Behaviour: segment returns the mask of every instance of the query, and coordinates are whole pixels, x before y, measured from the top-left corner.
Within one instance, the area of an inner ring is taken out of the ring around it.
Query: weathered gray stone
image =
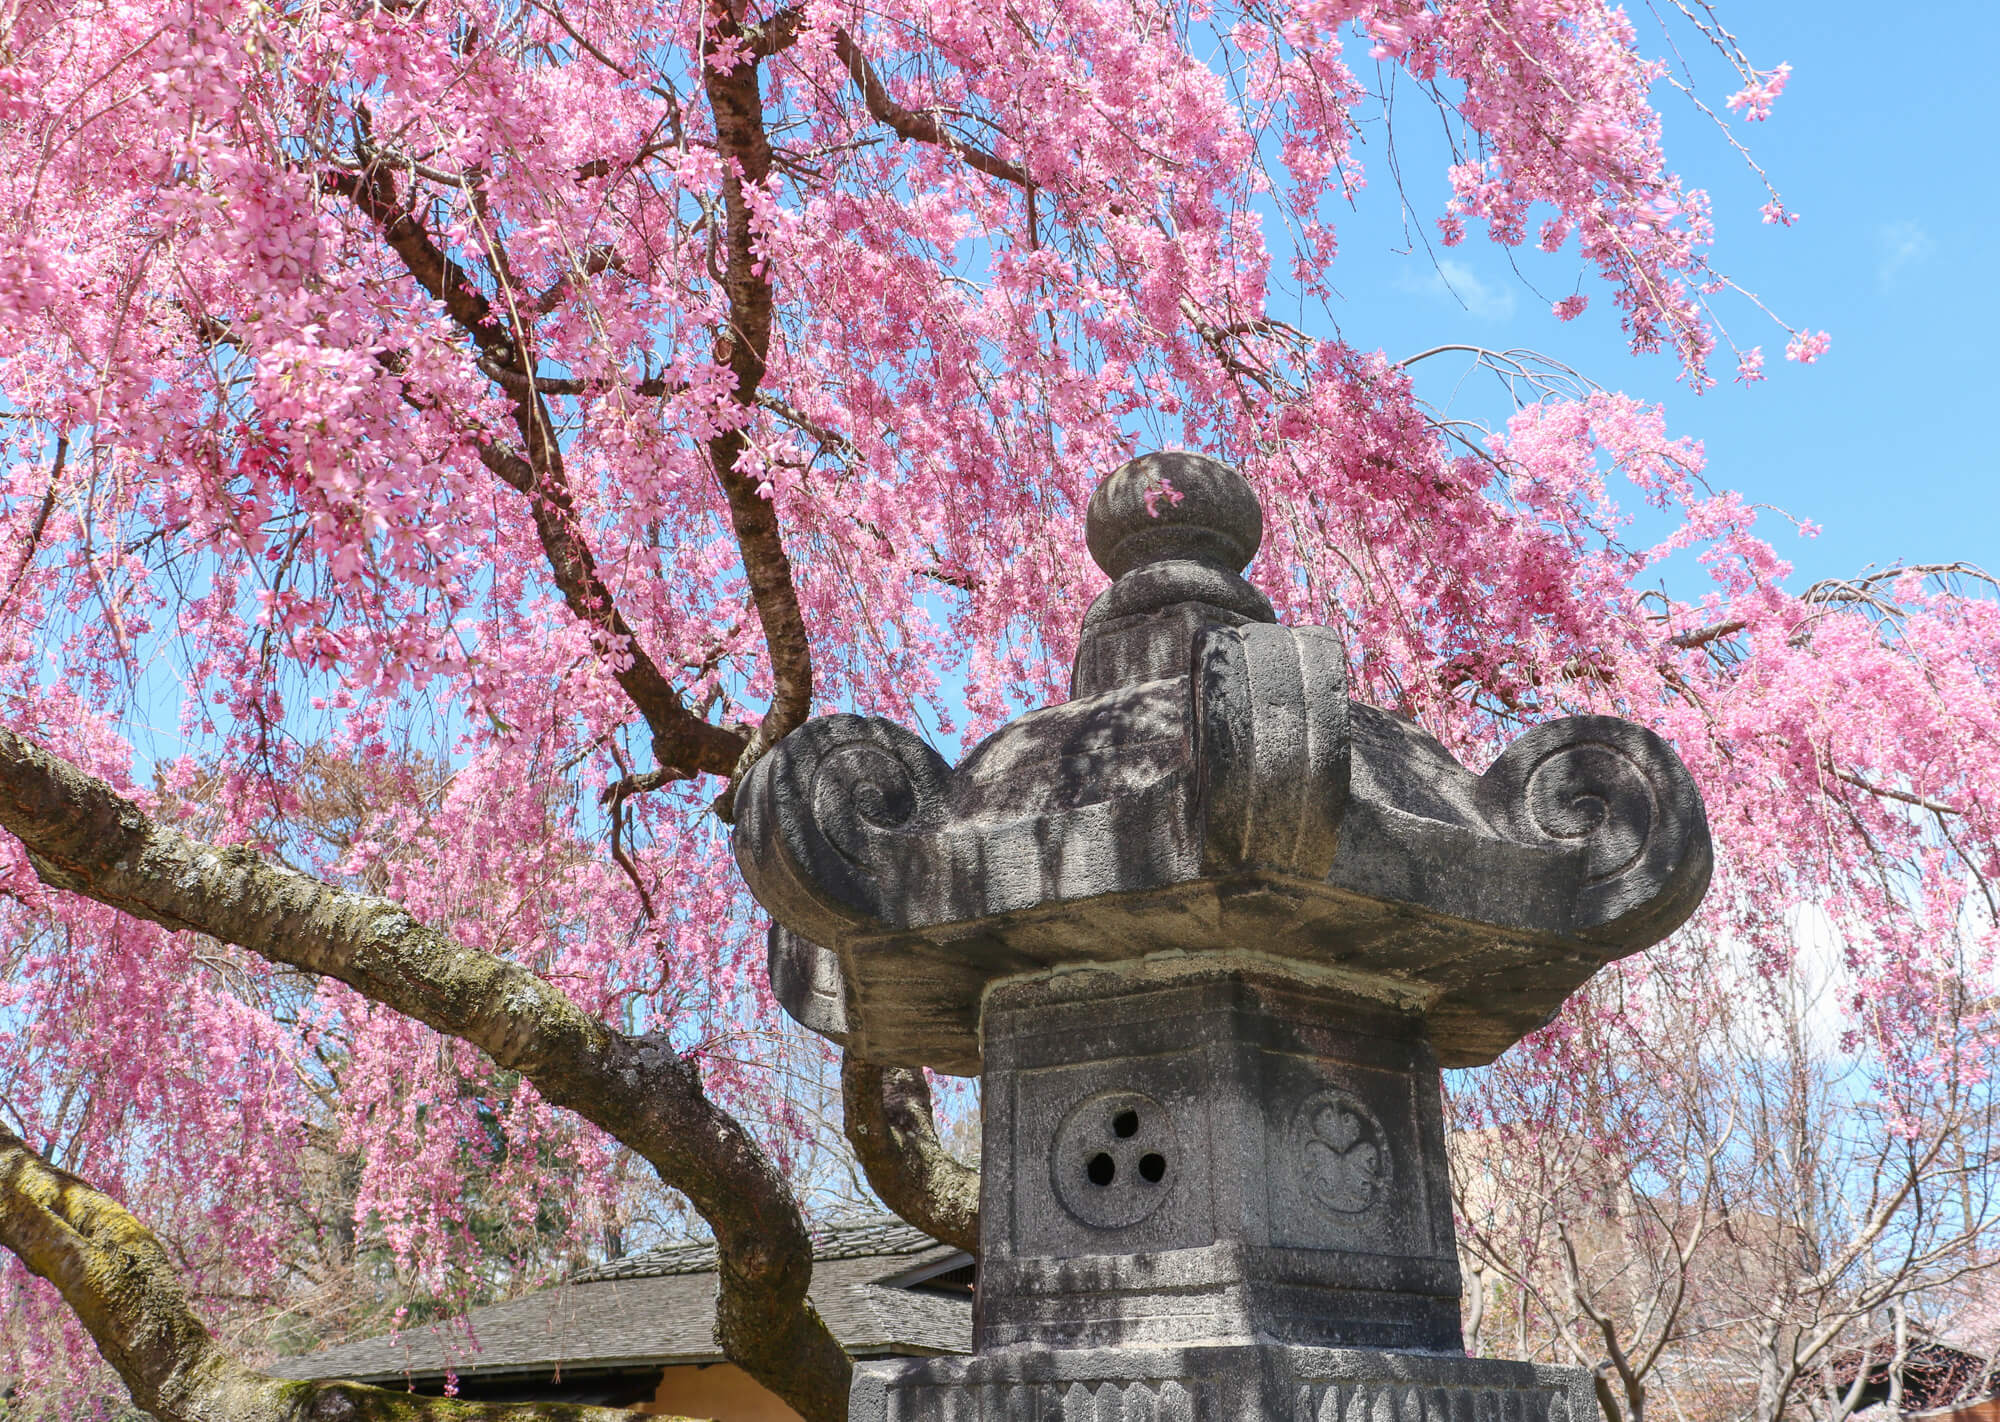
[[[747,775],[737,795],[736,853],[751,888],[772,914],[771,979],[781,1003],[806,1025],[879,1061],[983,1074],[984,1142],[975,1357],[859,1368],[851,1404],[855,1422],[1149,1422],[1278,1418],[1309,1422],[1589,1422],[1595,1409],[1588,1373],[1464,1358],[1438,1067],[1482,1064],[1541,1023],[1598,967],[1664,937],[1700,902],[1711,864],[1706,822],[1688,772],[1652,732],[1612,717],[1574,717],[1533,728],[1476,775],[1414,724],[1348,699],[1343,646],[1330,630],[1277,626],[1269,602],[1241,577],[1262,532],[1255,497],[1232,470],[1192,455],[1154,455],[1116,470],[1090,501],[1089,548],[1114,581],[1085,617],[1069,700],[1021,717],[950,766],[916,736],[881,718],[825,716],[795,731]]]
[[[1688,916],[1706,887],[1711,857],[1700,799],[1678,758],[1649,730],[1611,717],[1572,717],[1537,727],[1476,775],[1416,725],[1347,699],[1343,647],[1330,630],[1276,626],[1268,603],[1237,572],[1255,548],[1254,498],[1233,471],[1190,455],[1135,460],[1110,477],[1092,502],[1092,548],[1119,577],[1086,616],[1071,699],[1008,724],[951,768],[915,735],[882,718],[824,716],[794,732],[748,774],[738,798],[737,855],[750,885],[784,930],[772,939],[773,978],[793,1014],[880,1061],[976,1073],[978,997],[990,981],[1065,963],[1244,947],[1370,980],[1373,995],[1420,1009],[1445,1066],[1480,1065],[1542,1022],[1600,965],[1657,941]],[[1142,496],[1165,477],[1183,497],[1149,523]]]
[[[1440,1118],[1438,1070],[1417,1018],[1244,956],[1186,955],[1133,970],[1062,971],[999,983],[986,995],[982,1250],[976,1341],[981,1348],[1040,1342],[1061,1347],[1274,1340],[1358,1347],[1459,1349],[1459,1283]]]

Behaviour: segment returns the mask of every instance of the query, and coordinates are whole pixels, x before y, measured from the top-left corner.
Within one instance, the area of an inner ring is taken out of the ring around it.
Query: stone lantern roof
[[[913,733],[881,717],[825,716],[794,732],[748,774],[737,802],[736,855],[752,890],[773,915],[770,968],[779,999],[801,1022],[879,1062],[977,1073],[981,995],[997,980],[1067,966],[1219,955],[1268,964],[1385,1011],[1417,1019],[1442,1066],[1481,1065],[1545,1021],[1600,966],[1661,940],[1694,910],[1707,886],[1712,856],[1700,797],[1682,763],[1652,731],[1615,717],[1575,716],[1534,727],[1477,774],[1410,720],[1349,700],[1344,647],[1333,630],[1280,626],[1267,599],[1242,576],[1262,538],[1262,513],[1250,486],[1231,468],[1192,453],[1135,458],[1100,484],[1087,509],[1088,549],[1113,582],[1086,613],[1068,701],[1021,716],[951,766]]]

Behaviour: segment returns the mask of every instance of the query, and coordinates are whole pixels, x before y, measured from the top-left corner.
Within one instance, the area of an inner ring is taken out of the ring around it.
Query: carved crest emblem
[[[1308,1196],[1325,1209],[1342,1214],[1360,1214],[1374,1207],[1386,1195],[1392,1180],[1392,1161],[1385,1131],[1373,1113],[1347,1092],[1329,1088],[1313,1094],[1299,1107],[1294,1125],[1295,1158]]]

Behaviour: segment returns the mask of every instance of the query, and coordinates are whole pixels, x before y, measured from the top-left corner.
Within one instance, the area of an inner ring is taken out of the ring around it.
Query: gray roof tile
[[[812,1233],[815,1261],[840,1260],[882,1256],[917,1255],[942,1248],[936,1240],[893,1216],[879,1216],[815,1229]],[[711,1272],[716,1269],[716,1250],[712,1241],[665,1245],[586,1269],[571,1276],[569,1283],[582,1283],[613,1279]]]
[[[565,1373],[676,1362],[712,1362],[721,1356],[714,1342],[714,1245],[690,1244],[652,1250],[579,1273],[563,1283],[513,1300],[473,1310],[460,1319],[281,1360],[272,1370],[278,1376],[386,1381],[434,1379],[449,1370],[465,1377],[547,1372],[558,1364]],[[948,1262],[960,1254],[896,1220],[880,1219],[816,1232],[812,1302],[842,1345],[857,1355],[960,1353],[970,1351],[971,1303],[966,1296],[885,1286],[881,1282],[921,1264]]]

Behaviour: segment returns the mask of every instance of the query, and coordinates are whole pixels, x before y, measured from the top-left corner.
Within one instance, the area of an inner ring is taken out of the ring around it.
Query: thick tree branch
[[[765,22],[745,26],[745,38],[750,50],[760,58],[768,58],[790,47],[796,40],[804,21],[804,9],[795,6],[782,10]]]
[[[562,383],[537,379],[527,331],[512,327],[515,311],[499,312],[473,284],[468,273],[441,248],[399,197],[388,165],[377,162],[358,171],[337,169],[321,173],[322,186],[348,199],[380,229],[383,238],[423,289],[441,303],[478,349],[480,370],[510,394],[526,458],[485,441],[478,447],[483,464],[525,497],[555,582],[572,614],[592,628],[619,684],[649,727],[658,764],[682,779],[703,772],[730,775],[743,752],[746,738],[732,729],[715,726],[692,713],[641,644],[615,602],[582,535],[544,397]]]
[[[53,1166],[0,1124],[0,1242],[56,1287],[130,1391],[135,1404],[166,1422],[628,1422],[632,1415],[622,1410],[561,1403],[484,1403],[435,1398],[344,1382],[279,1380],[248,1369],[226,1354],[192,1310],[177,1272],[157,1237],[120,1204],[76,1176]]]
[[[693,714],[640,643],[603,583],[590,549],[579,534],[572,500],[564,483],[539,477],[534,467],[520,455],[484,441],[477,447],[482,463],[505,483],[527,496],[530,513],[555,580],[571,612],[596,632],[611,662],[612,674],[646,721],[652,735],[655,761],[678,778],[705,772],[726,776],[733,772],[747,738],[734,728],[715,725]]]
[[[685,387],[656,376],[634,381],[623,381],[602,377],[586,378],[542,376],[526,376],[515,370],[483,359],[478,362],[479,370],[518,400],[531,395],[585,397],[604,395],[617,391],[652,399],[681,392]]]
[[[846,1134],[874,1190],[898,1215],[940,1240],[976,1254],[979,1248],[979,1173],[950,1155],[936,1133],[931,1092],[922,1070],[879,1066],[849,1052],[843,1058],[842,1079]]]
[[[1671,645],[1684,650],[1695,649],[1713,642],[1731,637],[1747,628],[1747,621],[1740,619],[1733,619],[1674,635],[1668,639]]]
[[[546,289],[530,302],[529,308],[533,315],[539,318],[554,312],[573,293],[575,272],[565,271]],[[593,276],[608,270],[625,270],[615,248],[599,245],[587,251],[580,272],[586,276]]]
[[[716,433],[708,442],[709,458],[723,490],[771,660],[774,689],[773,703],[738,760],[739,773],[810,715],[813,685],[810,645],[773,503],[761,494],[755,476],[737,467],[748,445],[746,428],[768,367],[774,296],[768,263],[758,259],[748,191],[767,183],[773,156],[765,127],[754,34],[746,36],[728,15],[711,11],[710,36],[716,41],[747,40],[746,57],[725,70],[704,58],[702,69],[724,167],[724,288],[728,303],[727,323],[716,339],[716,360],[736,377],[731,399],[742,409],[742,421]],[[717,809],[730,817],[730,794],[726,792]]]
[[[717,1335],[727,1355],[814,1422],[838,1422],[845,1414],[850,1362],[806,1299],[812,1256],[803,1220],[783,1177],[743,1127],[706,1097],[697,1070],[662,1037],[625,1037],[580,1009],[560,991],[520,966],[460,944],[387,901],[341,890],[290,870],[246,847],[215,847],[158,824],[102,783],[6,729],[0,729],[0,825],[21,839],[42,881],[167,927],[200,931],[279,963],[337,979],[372,999],[480,1048],[500,1066],[521,1072],[546,1099],[589,1120],[645,1157],[668,1185],[685,1193],[715,1232],[720,1260]]]
[[[482,353],[511,365],[514,352],[507,330],[495,316],[490,302],[475,286],[466,271],[434,242],[419,220],[399,198],[389,165],[377,162],[360,169],[324,169],[317,178],[322,187],[347,199],[380,229],[383,239],[423,288],[444,306],[455,323],[475,341]]]
[[[972,168],[993,177],[1032,190],[1035,185],[1025,169],[956,137],[933,116],[908,110],[892,98],[864,54],[845,29],[837,29],[834,36],[837,55],[860,90],[869,113],[904,140],[928,143],[957,155]]]
[[[744,418],[709,438],[707,453],[725,497],[771,660],[775,696],[766,717],[748,740],[692,716],[636,640],[598,573],[580,534],[546,403],[548,394],[569,393],[567,383],[537,376],[528,331],[509,327],[521,314],[497,310],[406,208],[385,162],[324,174],[321,181],[372,219],[420,285],[441,303],[480,350],[480,369],[510,394],[525,456],[482,446],[481,459],[506,482],[528,496],[539,536],[568,607],[596,630],[619,667],[614,673],[652,729],[658,763],[690,774],[705,769],[734,776],[809,716],[813,696],[810,645],[775,510],[753,474],[738,468],[749,441],[745,429],[768,365],[774,296],[768,269],[757,257],[748,190],[767,181],[772,164],[757,68],[759,57],[789,43],[799,24],[795,15],[746,31],[724,12],[709,20],[712,40],[743,40],[742,60],[726,70],[704,61],[703,74],[724,168],[723,284],[729,312],[716,344],[716,359],[736,377],[731,396]],[[731,794],[725,790],[717,809],[730,816]]]

